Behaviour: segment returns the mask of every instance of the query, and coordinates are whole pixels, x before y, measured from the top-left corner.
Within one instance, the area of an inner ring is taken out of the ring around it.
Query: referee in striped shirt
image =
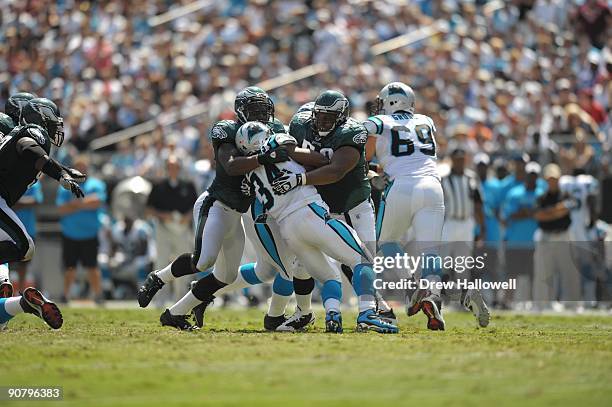
[[[484,217],[482,194],[477,176],[474,172],[466,170],[466,151],[460,147],[455,147],[451,153],[451,170],[449,174],[442,178],[442,186],[444,194],[445,218],[442,234],[444,245],[442,252],[447,256],[472,256],[474,247],[474,234],[476,223],[480,226],[480,232],[478,240],[486,241],[486,228]],[[469,273],[463,272],[455,277],[470,278]]]

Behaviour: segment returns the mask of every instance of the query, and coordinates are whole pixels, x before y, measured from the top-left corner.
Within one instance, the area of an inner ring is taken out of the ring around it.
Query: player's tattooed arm
[[[217,149],[217,162],[224,168],[228,175],[233,176],[237,176],[244,175],[254,170],[261,165],[265,164],[269,164],[287,161],[288,157],[288,153],[285,147],[281,147],[269,150],[256,155],[246,157],[240,155],[236,147],[229,143],[224,143]]]

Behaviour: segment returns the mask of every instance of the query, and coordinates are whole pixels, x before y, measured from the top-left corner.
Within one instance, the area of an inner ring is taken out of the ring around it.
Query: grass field
[[[612,318],[603,316],[496,316],[488,329],[477,329],[470,314],[447,314],[448,331],[431,333],[424,328],[424,317],[401,318],[401,333],[397,335],[359,334],[347,329],[344,335],[324,334],[320,318],[314,330],[307,334],[274,334],[262,332],[262,312],[257,310],[241,311],[211,311],[207,317],[207,328],[198,332],[182,332],[158,326],[158,312],[151,310],[69,310],[64,311],[66,323],[60,331],[47,330],[36,318],[22,315],[12,321],[8,330],[1,333],[0,385],[64,386],[64,401],[49,405],[80,406],[262,405],[308,406],[317,405],[495,405],[558,405],[585,406],[610,405],[612,396]],[[345,328],[352,328],[354,316],[345,313]],[[19,401],[2,405],[27,406],[35,403]]]

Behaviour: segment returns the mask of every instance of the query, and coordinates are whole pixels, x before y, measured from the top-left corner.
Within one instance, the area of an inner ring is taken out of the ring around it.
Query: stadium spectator
[[[573,252],[570,241],[569,229],[571,224],[570,211],[579,203],[568,194],[560,191],[559,184],[561,169],[557,164],[549,164],[544,168],[543,176],[548,185],[547,191],[537,199],[537,208],[534,215],[539,227],[534,259],[533,300],[541,306],[559,299],[569,303],[579,300],[581,291],[581,282],[579,270],[572,256]]]
[[[123,220],[119,220],[112,225],[107,236],[108,240],[105,266],[108,270],[112,284],[114,298],[121,298],[132,297],[147,275],[152,269],[152,263],[156,256],[156,251],[153,232],[149,224],[143,220],[125,216]]]
[[[505,225],[505,234],[504,238],[506,249],[505,255],[506,263],[506,273],[508,277],[517,278],[517,288],[520,297],[514,299],[525,301],[530,298],[533,269],[534,234],[538,225],[533,217],[537,206],[537,199],[543,190],[538,187],[538,181],[541,170],[540,164],[533,162],[529,162],[524,166],[525,176],[524,182],[512,187],[507,193],[502,204],[501,217]],[[504,301],[510,300],[511,292],[506,291]]]
[[[70,192],[60,187],[57,193],[56,204],[61,217],[60,221],[62,236],[62,256],[65,269],[64,282],[64,301],[70,300],[72,286],[76,278],[77,267],[80,263],[87,271],[90,292],[98,304],[103,301],[102,295],[101,276],[97,260],[99,245],[98,233],[101,226],[101,218],[103,211],[103,207],[107,198],[106,185],[102,180],[90,176],[81,186],[85,195],[84,199],[74,199]],[[74,167],[86,175],[89,171],[89,158],[82,154],[74,161]]]
[[[196,191],[193,182],[180,178],[181,170],[181,163],[177,157],[170,155],[166,161],[167,177],[154,185],[149,196],[147,204],[148,213],[155,220],[155,239],[157,246],[157,252],[156,267],[161,268],[172,262],[179,255],[186,252],[190,252],[193,244],[192,215],[192,209],[197,197]],[[187,281],[184,277],[174,281],[174,299],[178,299],[178,296],[182,295]]]
[[[24,225],[29,235],[35,240],[36,238],[36,214],[35,207],[42,203],[43,199],[43,194],[40,182],[37,182],[31,186],[22,197],[14,206],[15,212]],[[16,267],[18,274],[18,283],[17,290],[22,290],[33,284],[27,285],[26,283],[27,273],[30,262],[29,261],[16,263]]]

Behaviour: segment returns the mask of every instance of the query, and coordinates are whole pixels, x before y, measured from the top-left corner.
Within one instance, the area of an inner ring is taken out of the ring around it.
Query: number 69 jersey
[[[400,176],[432,176],[439,178],[436,162],[436,144],[434,136],[436,129],[431,117],[419,114],[410,114],[401,112],[390,115],[378,115],[369,118],[363,123],[369,134],[376,137],[376,155],[385,172],[392,178]]]
[[[255,170],[247,174],[247,179],[257,195],[258,199],[262,202],[265,212],[275,219],[278,222],[293,212],[314,202],[321,202],[322,200],[315,187],[308,185],[299,186],[282,195],[276,195],[272,187],[272,182],[276,179],[288,173],[306,173],[304,167],[292,160],[285,162],[260,166]]]

